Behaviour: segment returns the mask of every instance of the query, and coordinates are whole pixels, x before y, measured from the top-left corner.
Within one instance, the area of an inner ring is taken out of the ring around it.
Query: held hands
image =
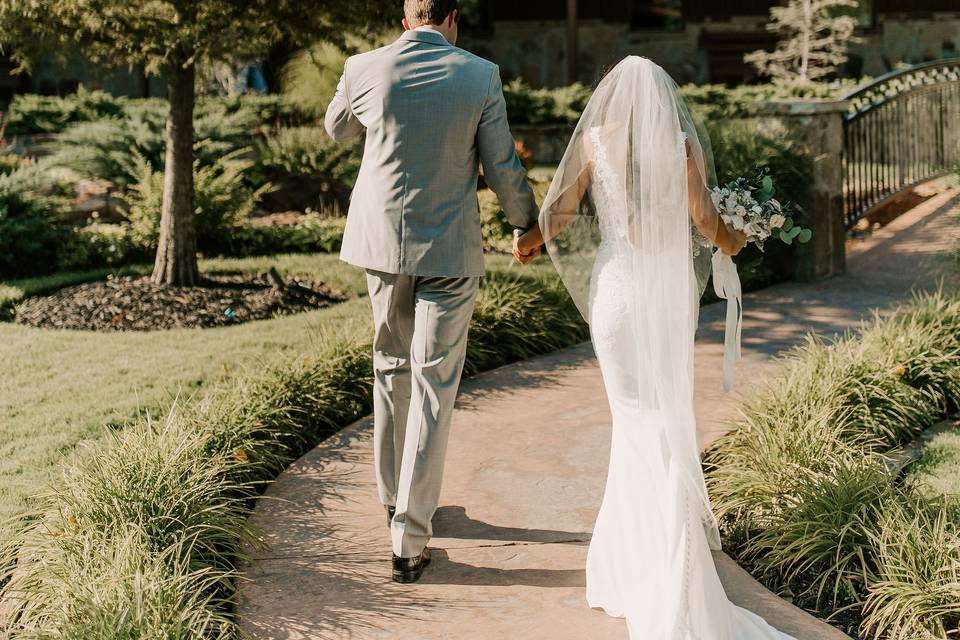
[[[527,265],[541,254],[540,242],[534,236],[540,237],[540,233],[535,233],[531,230],[524,233],[516,229],[513,236],[513,255],[520,264]],[[540,231],[535,225],[534,230]]]

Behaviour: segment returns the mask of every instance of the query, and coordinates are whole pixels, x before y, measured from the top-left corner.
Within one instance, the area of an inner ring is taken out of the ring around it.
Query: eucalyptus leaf
[[[790,231],[794,226],[794,224],[792,218],[788,217],[787,217],[781,231],[785,232]]]
[[[803,244],[809,242],[812,237],[812,231],[809,229],[802,229],[800,233],[797,238],[798,242]]]

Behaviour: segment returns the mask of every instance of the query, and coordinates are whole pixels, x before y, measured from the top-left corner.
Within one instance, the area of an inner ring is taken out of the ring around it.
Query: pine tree
[[[775,83],[788,83],[807,84],[821,79],[834,71],[847,60],[847,49],[850,44],[859,40],[853,36],[858,20],[842,10],[858,8],[858,0],[790,0],[786,6],[771,7],[771,20],[767,27],[769,31],[780,34],[780,40],[775,50],[771,52],[760,50],[746,55],[744,61],[754,65],[762,75],[771,77]]]
[[[324,39],[342,44],[346,33],[378,28],[387,14],[400,12],[381,0],[0,0],[0,49],[12,49],[23,70],[29,68],[30,61],[40,55],[78,49],[93,62],[108,66],[130,67],[142,64],[149,73],[160,75],[166,82],[170,107],[166,129],[166,153],[161,230],[152,280],[158,284],[190,286],[198,281],[193,199],[193,119],[197,65],[242,58],[256,59],[282,41],[309,43]]]

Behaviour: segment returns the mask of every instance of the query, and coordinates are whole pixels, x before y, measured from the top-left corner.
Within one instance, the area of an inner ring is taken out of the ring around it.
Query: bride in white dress
[[[711,268],[711,245],[726,254],[736,254],[746,239],[722,223],[707,190],[714,181],[709,140],[697,127],[673,81],[663,69],[645,58],[629,57],[616,66],[599,85],[580,121],[544,203],[539,225],[519,239],[519,252],[529,254],[545,242],[557,269],[588,322],[613,415],[612,447],[606,489],[587,558],[587,597],[589,605],[627,620],[631,640],[780,640],[789,638],[752,613],[728,602],[710,552],[721,544],[702,475],[693,407],[693,345],[701,295]]]

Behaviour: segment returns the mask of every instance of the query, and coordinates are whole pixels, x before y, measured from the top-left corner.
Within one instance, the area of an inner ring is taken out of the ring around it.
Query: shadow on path
[[[520,586],[548,588],[585,588],[585,569],[550,569],[520,568],[516,569],[478,566],[451,560],[447,551],[442,549],[432,550],[432,565],[420,581],[425,585],[452,585],[501,587]]]
[[[433,519],[434,538],[446,538],[499,541],[521,543],[566,544],[587,544],[591,537],[591,533],[559,531],[546,529],[533,529],[514,527],[502,527],[469,518],[463,506],[443,506],[438,509]]]

